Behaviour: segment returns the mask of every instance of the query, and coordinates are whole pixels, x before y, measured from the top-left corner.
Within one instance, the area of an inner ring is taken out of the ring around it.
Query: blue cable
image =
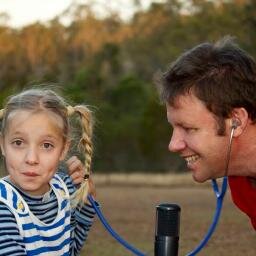
[[[222,208],[223,201],[227,188],[227,178],[226,176],[223,178],[221,191],[219,191],[219,188],[217,183],[215,179],[212,180],[212,186],[215,193],[216,199],[216,208],[214,216],[212,223],[209,228],[205,236],[199,244],[194,250],[187,254],[187,256],[193,256],[197,254],[206,244],[209,240],[213,233],[218,223]]]
[[[199,244],[194,250],[187,254],[187,256],[193,256],[197,254],[198,252],[202,250],[211,237],[218,223],[222,208],[223,202],[224,197],[227,189],[227,178],[226,175],[223,179],[222,184],[221,191],[219,191],[219,188],[217,183],[215,179],[212,180],[212,185],[216,198],[216,208],[213,220],[205,236]],[[131,251],[134,255],[141,256],[145,256],[147,255],[141,252],[137,249],[132,246],[117,234],[108,223],[104,216],[99,207],[94,200],[91,195],[88,195],[88,198],[100,220],[106,229],[111,235],[114,239],[115,239],[127,249]]]
[[[103,215],[98,205],[94,200],[91,195],[88,195],[88,198],[94,209],[95,209],[96,213],[104,226],[106,229],[112,236],[115,239],[127,249],[131,251],[134,255],[141,256],[145,256],[147,255],[141,252],[137,249],[132,246],[117,234],[108,223],[104,216]]]

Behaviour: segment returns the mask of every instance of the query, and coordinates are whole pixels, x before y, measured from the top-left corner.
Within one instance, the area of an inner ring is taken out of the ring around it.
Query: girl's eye
[[[46,149],[54,148],[52,147],[54,146],[50,143],[43,143],[43,147]]]
[[[22,140],[16,140],[12,142],[15,146],[21,146],[22,144]]]

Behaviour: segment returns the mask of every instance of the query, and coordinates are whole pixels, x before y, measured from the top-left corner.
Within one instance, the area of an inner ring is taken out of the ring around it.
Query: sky
[[[119,12],[122,18],[126,19],[132,16],[133,11],[132,4],[135,0],[0,0],[0,13],[7,13],[10,18],[8,21],[7,25],[14,27],[21,27],[25,25],[39,21],[44,22],[53,18],[59,14],[67,8],[73,1],[80,3],[86,3],[91,2],[97,13],[102,14],[104,9],[115,10]],[[143,8],[147,8],[153,0],[141,0],[141,4]],[[161,0],[157,0],[153,2],[161,2]]]

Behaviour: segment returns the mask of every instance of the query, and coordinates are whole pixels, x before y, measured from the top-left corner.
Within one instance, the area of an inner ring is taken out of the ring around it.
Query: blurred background
[[[195,247],[206,232],[211,220],[215,203],[210,183],[196,185],[189,174],[174,175],[185,171],[184,162],[177,155],[169,153],[167,149],[172,130],[166,119],[165,106],[160,104],[153,79],[157,71],[165,71],[170,63],[183,52],[201,42],[218,40],[225,35],[236,36],[238,44],[256,58],[256,0],[120,0],[72,0],[0,0],[0,108],[7,97],[33,85],[53,85],[73,104],[86,103],[93,111],[96,119],[94,140],[95,148],[93,167],[97,189],[97,199],[101,204],[103,211],[115,230],[130,242],[149,255],[153,255],[155,206],[162,202],[178,203],[181,207],[181,232],[180,255],[184,255]],[[247,217],[236,209],[231,200],[228,192],[221,221],[213,238],[200,255],[212,255],[253,256],[256,250],[255,232],[252,228]],[[106,232],[96,218],[84,250],[81,255],[127,256],[131,254],[113,240]]]
[[[185,169],[183,161],[166,149],[171,135],[171,127],[167,124],[164,106],[160,106],[158,96],[153,81],[154,74],[158,71],[164,71],[175,58],[184,51],[203,41],[214,41],[227,34],[237,37],[237,42],[254,56],[256,55],[256,36],[255,32],[256,20],[256,8],[255,1],[237,0],[193,0],[189,1],[175,0],[149,1],[143,0],[120,1],[48,1],[39,1],[32,6],[32,1],[1,1],[0,6],[0,106],[7,96],[32,85],[51,84],[58,87],[72,103],[84,103],[90,105],[96,117],[94,167],[94,172],[176,172]],[[44,16],[60,2],[63,6],[57,14],[47,20],[40,19],[40,15]],[[18,8],[28,23],[14,20],[16,15],[3,6],[7,3],[13,12]],[[34,21],[28,21],[29,15],[34,15]]]

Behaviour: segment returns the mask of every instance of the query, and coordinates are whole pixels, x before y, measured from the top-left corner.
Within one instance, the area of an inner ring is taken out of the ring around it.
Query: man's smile
[[[187,165],[193,164],[195,162],[200,158],[199,155],[191,155],[189,156],[183,156],[183,157],[187,163]]]

